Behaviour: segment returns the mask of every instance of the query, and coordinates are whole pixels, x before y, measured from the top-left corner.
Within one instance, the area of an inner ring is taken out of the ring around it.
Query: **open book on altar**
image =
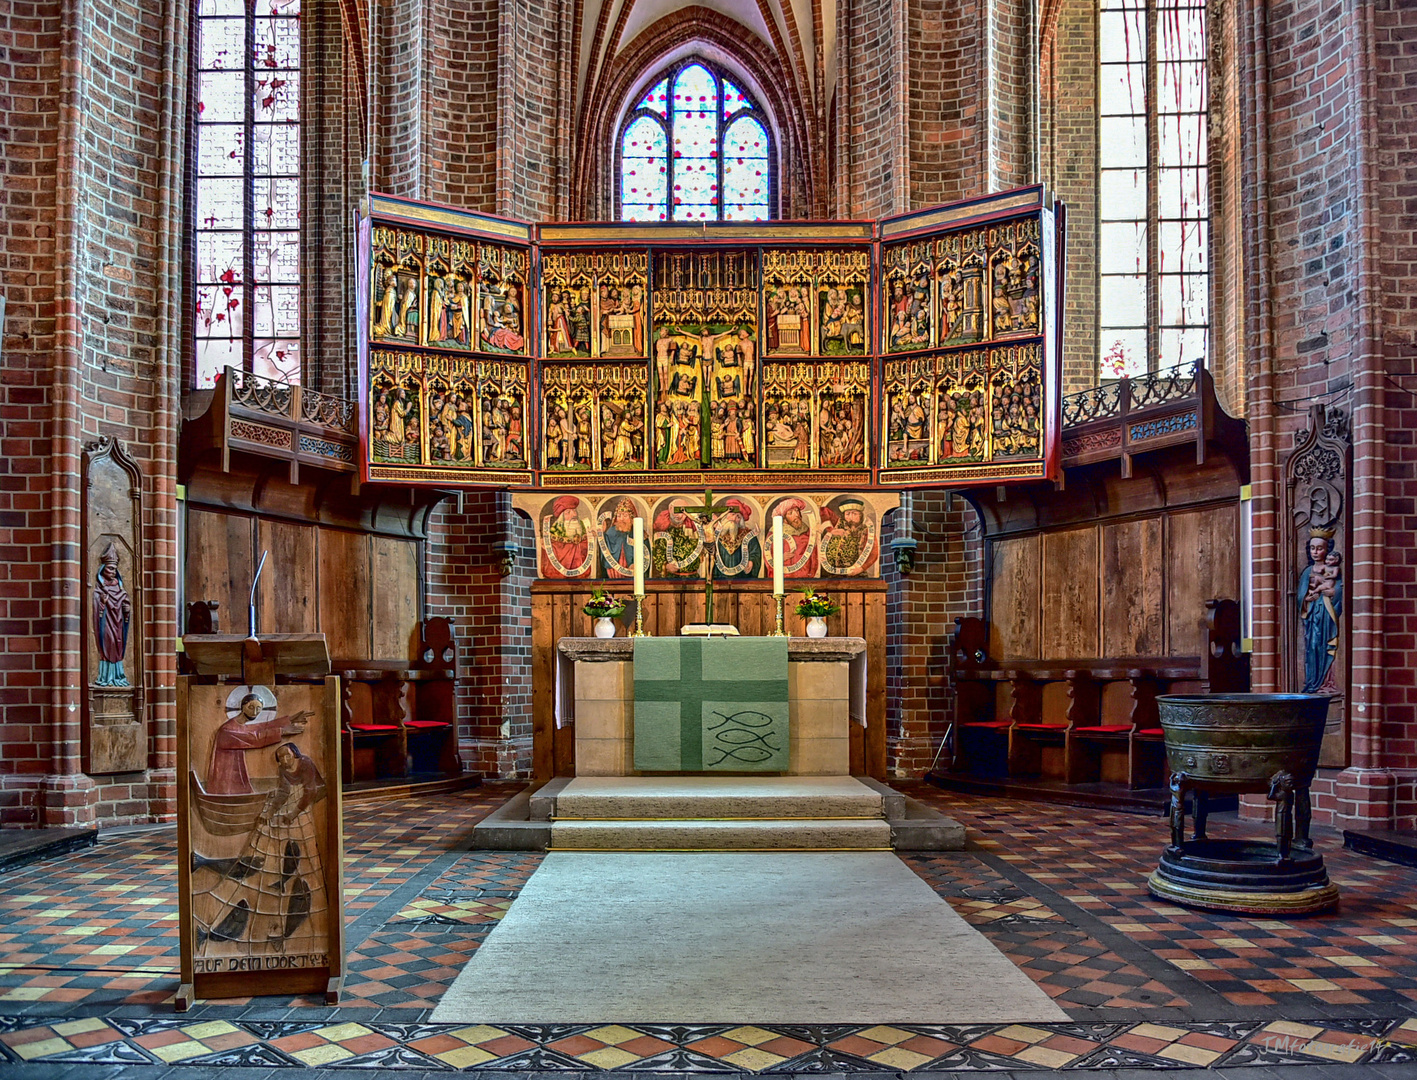
[[[680,636],[719,636],[734,637],[739,636],[739,630],[731,624],[715,624],[689,624],[681,627],[679,631]]]

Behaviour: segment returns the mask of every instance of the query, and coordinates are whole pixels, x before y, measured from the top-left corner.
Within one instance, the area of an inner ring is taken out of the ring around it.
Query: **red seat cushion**
[[[1154,737],[1159,738],[1164,736],[1164,731],[1160,728],[1142,729],[1138,730],[1137,734],[1146,737]]]
[[[356,724],[352,723],[348,725],[351,730],[358,733],[377,733],[396,732],[400,730],[397,725],[369,724]]]
[[[969,727],[997,729],[1010,727],[1011,722],[1006,720],[1001,721],[987,721],[967,722],[962,726]]]
[[[1092,725],[1088,726],[1077,726],[1072,729],[1075,732],[1100,733],[1124,733],[1131,730],[1130,725]]]
[[[1066,730],[1066,725],[1035,723],[1020,723],[1015,726],[1020,729],[1051,731],[1062,731]]]
[[[405,723],[406,728],[420,729],[451,728],[451,723],[440,721],[418,720],[410,720]]]

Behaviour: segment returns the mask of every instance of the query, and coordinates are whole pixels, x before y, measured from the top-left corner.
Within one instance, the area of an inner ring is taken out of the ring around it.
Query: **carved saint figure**
[[[1342,613],[1343,587],[1341,572],[1342,559],[1333,544],[1333,529],[1310,529],[1308,544],[1309,563],[1300,574],[1297,591],[1297,607],[1302,629],[1304,668],[1303,693],[1334,694],[1339,692],[1334,667],[1339,641],[1339,619]]]
[[[130,684],[123,669],[133,608],[119,571],[117,546],[111,540],[100,557],[100,565],[95,577],[95,586],[93,596],[93,621],[99,660],[96,686],[126,687]]]
[[[229,718],[218,729],[213,740],[211,758],[204,787],[209,794],[251,794],[253,790],[246,767],[245,756],[247,751],[274,745],[285,737],[302,733],[312,712],[305,710],[285,716],[275,717],[275,698],[267,688],[259,687],[243,695],[235,709],[228,705]],[[272,714],[268,719],[259,719],[267,712]]]

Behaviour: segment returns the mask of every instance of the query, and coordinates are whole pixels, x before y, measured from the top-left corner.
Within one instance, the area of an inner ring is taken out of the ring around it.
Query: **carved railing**
[[[1139,452],[1184,443],[1196,443],[1198,463],[1204,460],[1206,440],[1222,429],[1231,434],[1237,427],[1243,433],[1243,424],[1226,416],[1216,403],[1213,382],[1200,361],[1109,382],[1063,397],[1063,464],[1070,466],[1121,457],[1124,476],[1130,475],[1132,455]]]
[[[301,465],[342,472],[354,472],[357,468],[358,417],[357,403],[228,366],[219,378],[208,411],[184,426],[183,445],[195,455],[209,449],[219,453],[222,471],[229,471],[232,450],[287,461],[293,483],[297,482]]]

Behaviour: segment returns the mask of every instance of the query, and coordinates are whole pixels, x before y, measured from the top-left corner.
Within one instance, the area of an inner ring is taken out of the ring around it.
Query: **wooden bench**
[[[954,691],[952,771],[994,777],[1061,779],[1071,785],[1104,781],[1123,783],[1132,789],[1162,787],[1165,780],[1164,748],[1156,699],[1162,693],[1238,692],[1248,688],[1248,658],[1239,652],[1239,606],[1232,600],[1209,600],[1200,627],[1199,655],[1192,657],[1096,659],[994,663],[987,654],[988,625],[978,618],[958,618],[950,649],[949,675]]]
[[[461,774],[456,722],[456,649],[450,619],[436,618],[420,623],[417,657],[413,662],[398,660],[336,660],[333,667],[342,679],[342,774],[345,783],[440,775],[453,778]]]

